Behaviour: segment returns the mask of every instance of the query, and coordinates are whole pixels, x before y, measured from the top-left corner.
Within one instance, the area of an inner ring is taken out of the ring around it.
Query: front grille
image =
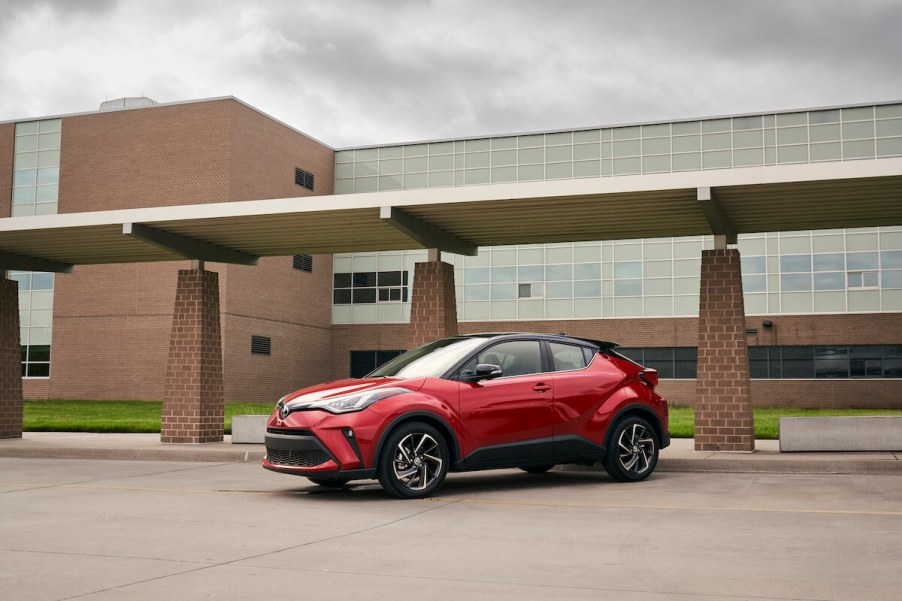
[[[315,467],[324,463],[330,459],[329,455],[325,452],[320,450],[302,450],[304,451],[276,449],[267,448],[267,459],[271,464],[293,467]]]

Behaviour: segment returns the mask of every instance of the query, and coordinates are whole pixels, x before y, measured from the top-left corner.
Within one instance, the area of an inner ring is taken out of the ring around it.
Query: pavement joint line
[[[478,499],[437,497],[429,499],[423,501],[455,501],[459,503],[474,504],[545,507],[563,509],[600,509],[666,511],[701,511],[747,513],[779,513],[802,514],[841,515],[855,515],[885,517],[902,517],[902,511],[874,511],[840,510],[805,508],[800,509],[784,508],[754,508],[740,507],[736,508],[701,506],[673,506],[594,504],[547,503],[531,501],[520,501],[501,499]]]
[[[104,593],[111,591],[124,589],[134,586],[167,579],[173,577],[194,573],[214,568],[231,566],[236,568],[240,562],[249,561],[292,550],[298,549],[353,536],[375,530],[388,527],[417,517],[424,514],[455,503],[455,501],[446,501],[440,505],[397,518],[385,523],[363,528],[353,531],[310,541],[303,543],[269,551],[250,556],[222,562],[203,564],[197,567],[179,572],[149,578],[142,580],[78,594],[73,596],[62,598],[57,601],[66,601]]]

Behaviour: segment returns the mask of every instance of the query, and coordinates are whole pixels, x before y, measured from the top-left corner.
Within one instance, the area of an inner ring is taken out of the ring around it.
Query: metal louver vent
[[[299,168],[295,168],[295,184],[301,186],[310,190],[314,190],[314,175],[310,173]]]
[[[294,255],[293,258],[293,268],[299,270],[307,272],[312,272],[312,262],[313,258],[309,255]]]
[[[252,335],[251,340],[251,354],[271,355],[271,338],[269,337]]]

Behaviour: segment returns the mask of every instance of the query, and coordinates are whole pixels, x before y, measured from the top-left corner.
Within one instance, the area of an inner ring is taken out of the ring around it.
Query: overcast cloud
[[[243,0],[0,0],[0,121],[95,110],[103,99],[145,95],[162,102],[232,95],[334,147],[587,126],[902,99],[902,2],[897,0],[613,1],[593,0]]]

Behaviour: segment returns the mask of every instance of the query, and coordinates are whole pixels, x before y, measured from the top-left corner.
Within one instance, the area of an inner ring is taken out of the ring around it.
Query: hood
[[[404,379],[386,378],[371,378],[369,379],[344,379],[320,384],[295,391],[286,395],[282,399],[286,405],[295,407],[326,398],[345,395],[372,389],[396,387],[408,389],[412,391],[418,390],[425,384],[425,378]]]

